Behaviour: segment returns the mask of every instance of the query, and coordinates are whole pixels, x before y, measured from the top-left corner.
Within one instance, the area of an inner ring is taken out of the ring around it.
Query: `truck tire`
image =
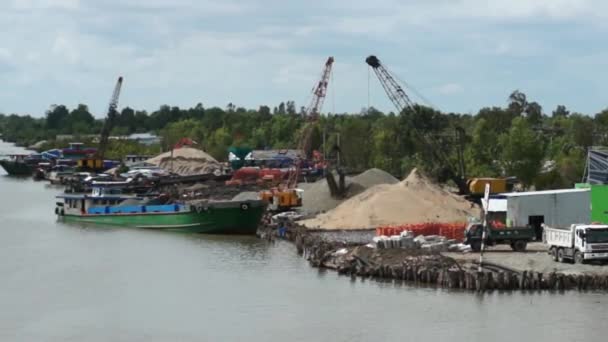
[[[564,252],[562,248],[558,248],[557,251],[556,256],[557,254],[557,261],[561,263],[564,263],[565,261],[564,256]]]
[[[580,251],[576,251],[574,255],[574,263],[577,264],[585,264],[585,260],[583,255]]]
[[[475,252],[480,252],[481,250],[481,241],[472,241],[470,245],[472,250]]]
[[[517,240],[511,244],[511,248],[515,251],[518,252],[524,252],[526,249],[527,245],[527,241],[521,240]]]
[[[555,247],[551,247],[549,253],[550,254],[553,261],[558,261],[557,252],[557,248]]]

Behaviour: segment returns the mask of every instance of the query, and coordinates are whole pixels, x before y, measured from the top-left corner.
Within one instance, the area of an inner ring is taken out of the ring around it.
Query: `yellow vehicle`
[[[485,189],[486,184],[490,184],[490,194],[502,193],[507,192],[507,180],[499,178],[473,178],[468,180],[468,189],[470,194],[477,196],[477,195],[482,196],[484,195]]]
[[[286,211],[302,206],[302,194],[303,190],[299,189],[282,189],[274,188],[270,190],[265,190],[260,193],[260,198],[268,203],[269,210],[277,212]]]
[[[87,159],[83,159],[79,160],[77,165],[79,169],[95,171],[100,171],[104,170],[104,159],[88,158]]]

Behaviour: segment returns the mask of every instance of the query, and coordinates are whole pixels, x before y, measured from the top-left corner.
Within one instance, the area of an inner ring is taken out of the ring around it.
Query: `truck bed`
[[[545,226],[544,229],[545,243],[551,246],[555,246],[569,248],[573,247],[573,241],[574,235],[571,228],[556,228]]]

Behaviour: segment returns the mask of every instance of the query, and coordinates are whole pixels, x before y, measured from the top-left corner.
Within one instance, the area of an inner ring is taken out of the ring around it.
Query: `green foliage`
[[[545,115],[540,104],[531,100],[521,91],[513,91],[503,106],[482,108],[476,115],[452,113],[447,114],[422,106],[396,114],[385,114],[371,107],[363,110],[359,114],[324,115],[312,126],[310,149],[326,152],[327,159],[335,160],[339,146],[341,165],[354,172],[373,167],[381,168],[401,178],[414,167],[421,168],[433,177],[447,182],[452,174],[459,172],[459,152],[461,148],[467,177],[487,177],[516,176],[527,185],[539,188],[569,187],[580,180],[583,171],[587,147],[608,143],[608,108],[594,117],[570,112],[565,106],[558,106],[549,116]],[[240,146],[255,149],[296,149],[306,122],[301,114],[306,109],[299,109],[293,101],[285,101],[275,106],[261,106],[255,110],[243,108],[229,102],[225,109],[219,107],[205,108],[202,103],[186,109],[165,105],[150,113],[127,107],[119,112],[112,135],[127,135],[132,133],[153,132],[162,137],[162,146],[149,147],[130,142],[112,140],[108,153],[108,158],[119,158],[127,154],[155,154],[172,146],[181,138],[188,137],[198,142],[198,146],[219,160],[227,160],[227,149],[231,146]],[[65,142],[54,142],[56,134],[71,134],[79,136],[89,145],[85,135],[100,133],[104,119],[94,119],[86,105],[82,104],[71,110],[62,105],[52,105],[42,118],[0,114],[0,132],[5,139],[25,146],[43,140],[50,140],[43,148],[63,147]]]
[[[519,117],[514,119],[511,127],[508,133],[501,135],[499,141],[503,148],[502,155],[502,160],[503,166],[507,174],[511,174],[517,176],[524,184],[531,185],[535,177],[538,175],[542,165],[544,149],[542,144],[536,132],[532,130],[529,123],[523,118]]]

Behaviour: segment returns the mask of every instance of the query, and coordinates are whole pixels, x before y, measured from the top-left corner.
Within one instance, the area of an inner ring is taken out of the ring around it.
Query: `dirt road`
[[[505,245],[500,245],[486,250],[484,254],[484,260],[511,268],[519,271],[530,270],[538,272],[559,272],[567,274],[608,274],[608,264],[587,264],[583,265],[568,263],[562,263],[554,262],[548,254],[546,245],[542,243],[530,243],[525,253],[513,252],[509,246]],[[475,261],[479,260],[479,253],[470,253],[466,254],[456,253],[442,253],[443,255],[451,257],[459,261]]]

